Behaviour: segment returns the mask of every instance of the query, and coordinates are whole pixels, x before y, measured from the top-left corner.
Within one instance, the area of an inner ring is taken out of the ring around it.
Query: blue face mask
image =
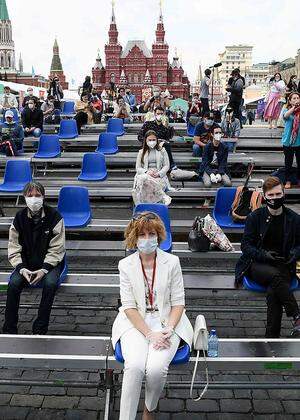
[[[214,123],[214,121],[209,119],[206,119],[205,121],[205,125],[209,126],[210,128]]]
[[[158,246],[158,240],[157,236],[154,236],[147,239],[138,239],[137,246],[138,250],[142,253],[146,254],[150,254],[156,251],[156,250]]]

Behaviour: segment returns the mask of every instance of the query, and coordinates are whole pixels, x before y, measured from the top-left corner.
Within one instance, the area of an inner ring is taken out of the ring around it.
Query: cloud
[[[267,62],[273,59],[281,60],[295,55],[299,46],[298,27],[298,17],[300,13],[300,0],[283,1],[279,0],[253,0],[249,1],[237,0],[230,2],[226,0],[203,1],[197,0],[165,0],[163,8],[166,36],[170,49],[170,60],[176,46],[183,59],[184,67],[191,80],[195,79],[199,62],[205,67],[212,64],[218,60],[218,54],[224,50],[225,45],[245,43],[254,46],[253,56],[254,62]],[[13,35],[18,55],[21,50],[24,61],[25,70],[31,71],[32,64],[37,73],[48,76],[52,57],[52,49],[55,35],[58,39],[63,66],[68,80],[75,79],[78,83],[90,72],[95,60],[98,48],[104,62],[104,46],[108,37],[107,33],[111,14],[111,2],[107,0],[53,0],[49,3],[41,0],[6,0],[13,25]],[[159,11],[158,0],[116,0],[116,16],[120,41],[124,47],[127,40],[135,38],[144,39],[150,48],[154,40]]]

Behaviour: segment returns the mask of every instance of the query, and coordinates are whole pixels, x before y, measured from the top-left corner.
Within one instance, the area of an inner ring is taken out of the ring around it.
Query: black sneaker
[[[300,315],[294,320],[294,324],[293,329],[291,333],[291,336],[295,338],[300,338]]]

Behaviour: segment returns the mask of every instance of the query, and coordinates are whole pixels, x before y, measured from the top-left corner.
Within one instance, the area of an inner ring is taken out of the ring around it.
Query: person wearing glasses
[[[113,347],[120,339],[124,363],[124,369],[120,408],[120,420],[135,420],[141,392],[142,382],[145,376],[145,405],[142,420],[154,420],[153,412],[156,408],[167,378],[169,365],[176,353],[181,340],[192,346],[193,328],[185,313],[185,302],[183,278],[180,263],[178,257],[160,250],[159,245],[165,238],[166,233],[163,223],[159,217],[152,213],[142,213],[135,216],[129,223],[125,231],[125,243],[127,249],[137,249],[137,251],[119,262],[121,307],[112,327],[112,337]]]

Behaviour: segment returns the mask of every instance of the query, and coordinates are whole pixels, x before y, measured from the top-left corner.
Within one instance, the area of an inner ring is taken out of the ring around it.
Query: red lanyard
[[[154,310],[153,306],[154,298],[154,285],[156,270],[156,256],[155,256],[153,268],[152,277],[151,288],[149,284],[149,283],[142,260],[141,259],[141,264],[144,277],[145,281],[146,282],[149,294],[149,300],[151,308],[151,310]]]

